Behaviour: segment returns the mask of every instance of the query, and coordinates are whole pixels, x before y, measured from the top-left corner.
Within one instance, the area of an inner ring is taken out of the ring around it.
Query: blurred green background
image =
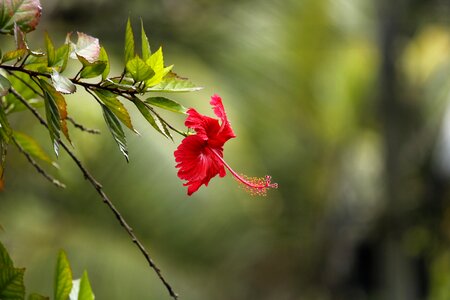
[[[37,32],[28,35],[33,48],[43,47],[43,31],[47,29],[57,45],[63,43],[67,31],[81,31],[99,38],[115,62],[115,74],[120,74],[123,63],[123,38],[126,19],[131,16],[136,34],[141,16],[153,48],[163,45],[166,64],[175,64],[175,72],[206,88],[192,94],[175,94],[172,98],[207,115],[213,115],[208,102],[211,94],[220,93],[237,137],[225,146],[225,159],[240,172],[255,176],[272,175],[279,188],[262,198],[248,196],[230,176],[213,179],[209,186],[188,197],[181,181],[177,178],[173,153],[180,141],[177,136],[174,144],[154,131],[132,106],[128,106],[141,137],[127,132],[131,162],[126,163],[104,124],[99,107],[83,93],[68,97],[68,113],[87,126],[102,129],[101,137],[71,130],[76,151],[144,242],[156,262],[183,300],[257,299],[262,300],[331,299],[450,299],[450,2],[443,0],[370,1],[366,0],[136,0],[130,1],[42,0],[43,16]],[[56,189],[37,173],[12,146],[8,154],[5,189],[0,195],[0,237],[18,266],[27,267],[25,278],[28,290],[50,295],[57,252],[63,247],[67,252],[77,278],[87,268],[97,299],[169,299],[167,292],[115,219],[65,153],[59,159],[60,171],[49,170],[68,185],[65,190]],[[39,139],[51,150],[48,135],[26,111],[11,117],[13,126]],[[162,112],[179,127],[183,127],[183,117]]]

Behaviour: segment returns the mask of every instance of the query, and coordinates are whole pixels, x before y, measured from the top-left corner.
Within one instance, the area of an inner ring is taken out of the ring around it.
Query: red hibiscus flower
[[[227,118],[221,99],[218,95],[213,95],[210,102],[215,114],[221,121],[200,114],[194,109],[190,108],[187,112],[188,116],[185,122],[186,127],[193,129],[195,133],[184,138],[182,142],[174,153],[177,164],[175,168],[179,168],[178,175],[179,178],[187,181],[183,186],[188,186],[188,195],[191,195],[199,189],[201,185],[207,186],[210,180],[217,175],[224,177],[226,173],[225,168],[249,191],[253,194],[260,195],[265,195],[267,188],[277,188],[277,184],[271,184],[269,175],[264,178],[249,178],[238,174],[223,160],[223,145],[230,139],[236,137]]]

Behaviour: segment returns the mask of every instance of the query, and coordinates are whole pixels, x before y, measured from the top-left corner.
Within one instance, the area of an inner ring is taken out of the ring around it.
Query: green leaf
[[[33,293],[29,295],[28,300],[48,300],[51,298],[47,297],[34,293]]]
[[[108,107],[111,112],[125,125],[130,129],[133,131],[135,131],[132,124],[130,116],[128,112],[122,103],[118,100],[116,95],[111,92],[104,90],[94,90],[95,93],[106,107]]]
[[[102,73],[102,79],[103,81],[106,80],[108,75],[109,75],[110,69],[110,65],[108,55],[104,47],[101,47],[100,51],[99,60],[105,62],[106,64],[104,71]]]
[[[7,117],[3,108],[3,106],[0,106],[0,141],[5,141],[3,142],[8,143],[11,135],[12,134],[12,130],[9,124]]]
[[[1,62],[5,62],[17,59],[18,60],[19,60],[25,56],[28,52],[28,50],[24,49],[19,49],[17,50],[9,51],[5,53],[4,54],[2,57]]]
[[[47,61],[47,57],[37,56],[28,56],[24,64],[26,69],[43,73],[51,73],[53,70],[47,66],[48,62]]]
[[[64,71],[67,65],[68,60],[69,56],[70,49],[70,45],[66,44],[64,44],[64,45],[58,48],[55,53],[55,66],[58,67],[59,67],[59,71],[62,72]]]
[[[11,0],[7,1],[1,1],[0,10],[0,33],[7,34],[13,34],[14,28],[14,24],[15,22],[24,33],[29,32],[34,30],[39,22],[41,14],[41,8],[39,0]]]
[[[39,81],[42,88],[44,92],[44,99],[46,115],[48,126],[49,133],[52,141],[55,154],[58,156],[59,152],[59,142],[60,136],[61,126],[60,122],[61,118],[59,111],[57,102],[57,98],[62,95],[57,92],[53,87],[44,80],[40,79]]]
[[[57,91],[62,93],[65,94],[71,94],[75,92],[76,90],[76,86],[66,77],[62,75],[54,69],[51,77],[53,85]]]
[[[93,78],[103,74],[108,64],[104,61],[97,61],[93,63],[89,63],[88,61],[83,58],[79,56],[79,60],[83,63],[83,68],[80,74],[81,79],[82,78]]]
[[[146,61],[147,64],[154,70],[155,74],[153,77],[146,81],[146,86],[149,87],[154,86],[160,83],[167,74],[169,73],[173,66],[170,66],[165,68],[164,65],[164,60],[163,56],[162,47],[160,47],[157,51],[150,56]]]
[[[16,131],[15,130],[13,134],[15,138],[15,139],[20,146],[27,152],[32,156],[43,161],[53,165],[58,166],[56,164],[50,157],[47,153],[39,144],[36,140],[32,138],[32,137],[20,132]]]
[[[144,61],[148,61],[146,60],[149,59],[151,55],[151,48],[149,42],[149,41],[145,32],[142,19],[141,20],[141,39],[142,53],[142,57]]]
[[[6,249],[2,243],[0,241],[0,269],[7,268],[13,268],[13,263]]]
[[[179,77],[174,73],[170,73],[157,85],[146,89],[146,91],[151,92],[186,92],[197,91],[203,89],[203,87],[198,87],[188,80],[184,78]]]
[[[145,100],[147,103],[164,109],[178,113],[185,114],[187,110],[185,107],[178,103],[172,100],[168,99],[164,97],[150,97]]]
[[[125,157],[126,160],[129,161],[127,146],[126,138],[123,130],[118,119],[117,118],[106,105],[102,105],[104,118],[107,125],[114,139],[119,147],[120,150]]]
[[[54,299],[57,300],[67,300],[68,297],[72,288],[72,271],[69,262],[65,253],[62,249],[58,256],[56,268],[55,278]]]
[[[146,80],[150,78],[155,74],[151,67],[144,62],[140,57],[136,56],[134,58],[128,61],[126,65],[126,69],[131,75],[133,79],[137,82],[145,81]]]
[[[95,297],[92,291],[87,272],[85,270],[84,272],[81,279],[80,284],[78,298],[78,300],[93,300],[96,298]]]
[[[13,72],[14,76],[12,75],[8,77],[8,79],[14,87],[18,93],[22,95],[32,106],[37,107],[42,106],[44,102],[39,98],[37,96],[33,90],[39,90],[39,88],[35,82],[26,74],[21,72]],[[7,113],[9,113],[24,110],[25,106],[10,92],[4,99],[6,100],[6,104],[7,105],[3,106],[8,108]],[[46,58],[45,60],[45,66],[46,64]]]
[[[0,269],[0,299],[5,300],[23,300],[25,296],[25,288],[23,280],[25,269],[21,268],[15,268],[8,267]]]
[[[0,73],[0,97],[7,95],[11,86],[11,84],[8,79],[3,76]]]
[[[47,54],[47,59],[48,63],[47,65],[48,67],[52,67],[55,66],[56,62],[56,54],[54,45],[47,32],[45,32],[45,43]]]
[[[133,102],[144,117],[153,128],[166,137],[172,139],[172,138],[169,131],[168,131],[167,127],[164,123],[157,115],[153,116],[153,114],[149,109],[139,98],[135,97],[134,99],[133,97]]]
[[[130,18],[128,18],[126,26],[125,37],[125,64],[127,64],[130,60],[134,58],[135,54],[135,44],[133,30],[132,30]]]

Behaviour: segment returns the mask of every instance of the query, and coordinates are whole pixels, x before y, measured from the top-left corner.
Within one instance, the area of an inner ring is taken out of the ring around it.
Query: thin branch
[[[82,131],[92,134],[98,134],[102,133],[99,131],[101,130],[95,129],[88,128],[81,124],[75,121],[72,117],[68,116],[67,117],[66,119],[72,123],[75,127]]]
[[[32,157],[18,142],[14,136],[14,135],[11,136],[12,140],[20,152],[26,157],[29,162],[29,163],[33,165],[37,171],[39,173],[49,181],[56,186],[62,188],[66,188],[65,184],[62,183],[53,177],[44,170]]]
[[[107,205],[121,225],[126,231],[131,238],[132,242],[137,246],[139,250],[145,258],[149,265],[155,272],[168,291],[171,297],[176,300],[178,297],[174,290],[163,276],[161,271],[154,262],[149,253],[141,242],[134,233],[133,229],[126,221],[105,193],[102,186],[90,173],[84,166],[82,163],[69,147],[61,139],[58,142],[75,163],[83,174],[86,180],[88,180],[98,193],[106,205]],[[20,101],[27,107],[39,121],[44,126],[48,128],[48,126],[46,122],[36,109],[29,104],[15,89],[11,87],[10,90],[17,98]]]

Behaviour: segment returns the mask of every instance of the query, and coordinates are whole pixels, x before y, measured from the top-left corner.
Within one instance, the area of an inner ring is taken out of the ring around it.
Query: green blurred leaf
[[[14,87],[16,91],[24,97],[32,106],[37,107],[42,106],[44,102],[43,102],[41,98],[38,98],[34,91],[40,89],[37,85],[27,74],[20,72],[13,72],[14,75],[9,76],[8,79]],[[17,112],[25,109],[25,107],[11,92],[4,98],[6,101],[7,113]],[[45,60],[45,66],[46,64],[46,58]]]
[[[142,18],[141,20],[141,39],[142,53],[142,57],[144,61],[147,61],[151,56],[151,48],[144,28]]]
[[[118,145],[120,150],[125,157],[126,160],[129,161],[128,154],[126,138],[123,130],[118,119],[117,118],[106,105],[102,105],[104,118],[107,125],[114,139]]]
[[[55,154],[58,156],[59,152],[59,146],[58,142],[60,138],[61,124],[60,122],[61,118],[59,111],[57,102],[59,97],[63,96],[57,92],[53,87],[44,80],[40,79],[39,81],[44,93],[44,99],[46,115],[48,126],[49,133],[52,141]]]
[[[33,293],[29,295],[28,300],[48,300],[51,298],[47,297],[34,293]]]
[[[110,65],[108,55],[104,47],[101,47],[100,50],[99,61],[101,61],[105,62],[106,65],[104,70],[102,73],[102,79],[103,81],[106,80],[108,75],[109,75],[110,69]]]
[[[168,99],[164,97],[150,97],[145,100],[147,103],[164,109],[178,113],[185,114],[187,110],[185,107],[175,101]]]
[[[198,87],[188,80],[184,78],[179,77],[174,73],[170,73],[157,85],[149,88],[145,91],[162,92],[186,92],[197,91],[203,89],[203,87]]]
[[[76,90],[76,86],[66,77],[62,75],[57,71],[53,70],[51,77],[54,88],[55,86],[56,91],[60,92],[64,94],[71,94],[75,92]]]
[[[25,269],[21,268],[16,268],[7,267],[3,268],[0,268],[0,299],[5,300],[19,300],[24,299],[25,295],[25,288],[23,280]]]
[[[14,23],[16,23],[22,31],[26,33],[34,30],[39,22],[40,17],[41,13],[41,8],[39,0],[10,0],[8,1],[2,1],[0,8],[0,33],[5,34],[13,34],[14,28]]]
[[[3,244],[0,241],[0,269],[7,268],[13,268],[13,263],[9,255],[9,254]]]
[[[52,67],[55,66],[56,62],[56,54],[54,45],[50,37],[46,31],[45,33],[45,43],[47,54],[47,61],[48,61],[47,65],[48,67]]]
[[[87,272],[85,271],[84,270],[80,283],[79,292],[78,296],[78,300],[93,300],[96,298],[95,297],[92,291]]]
[[[135,81],[138,82],[144,81],[152,77],[155,73],[149,65],[147,65],[140,57],[136,56],[134,58],[128,61],[126,65],[126,69],[130,74]]]
[[[25,56],[28,52],[28,50],[24,49],[17,49],[19,50],[14,50],[6,52],[2,57],[1,62],[5,62],[17,59],[19,60]]]
[[[68,260],[65,251],[61,250],[58,256],[56,268],[55,278],[54,299],[57,300],[67,300],[68,297],[72,288],[72,271]]]
[[[162,122],[158,116],[153,116],[153,114],[149,109],[139,98],[135,97],[134,99],[133,97],[133,102],[136,106],[143,116],[153,128],[166,137],[170,139],[172,139],[172,138],[169,131],[168,130],[166,125]]]
[[[51,158],[48,154],[39,144],[36,140],[32,138],[32,137],[20,132],[16,131],[15,130],[13,134],[17,142],[25,151],[34,157],[41,160],[46,162],[55,166],[57,166],[56,164]]]
[[[118,100],[116,95],[111,92],[104,90],[94,90],[95,93],[103,103],[104,105],[108,107],[111,112],[124,124],[130,129],[133,131],[135,131],[132,124],[130,116],[128,112],[122,103]]]
[[[6,115],[3,107],[1,105],[0,107],[0,141],[4,141],[5,143],[9,143],[9,140],[12,133],[12,130],[10,126]]]
[[[0,73],[0,97],[7,95],[11,86],[11,84],[8,79],[3,76]]]
[[[125,64],[127,64],[130,60],[134,58],[135,54],[135,44],[133,30],[132,30],[130,18],[128,18],[126,26],[125,37]]]

